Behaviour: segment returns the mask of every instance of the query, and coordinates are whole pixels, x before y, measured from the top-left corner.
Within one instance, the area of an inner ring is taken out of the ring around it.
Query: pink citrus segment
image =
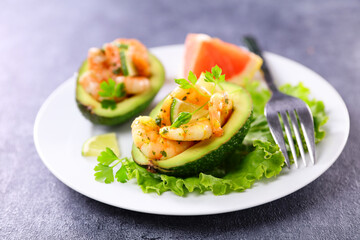
[[[234,83],[241,84],[244,78],[252,78],[256,71],[258,71],[262,63],[262,59],[258,56],[248,51],[233,44],[225,42],[219,39],[211,37],[205,34],[188,34],[185,43],[184,70],[184,76],[188,76],[187,75],[191,69],[198,78],[202,72],[211,71],[211,68],[217,65],[221,68],[226,77],[226,80]]]

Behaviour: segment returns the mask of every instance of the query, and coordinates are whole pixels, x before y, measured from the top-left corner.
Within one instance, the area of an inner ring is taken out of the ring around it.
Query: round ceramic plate
[[[43,104],[37,115],[34,128],[34,139],[37,150],[43,162],[56,177],[71,188],[91,198],[107,204],[122,208],[141,212],[168,215],[201,215],[222,213],[240,210],[267,203],[290,194],[312,182],[329,168],[339,156],[347,141],[349,130],[349,117],[347,109],[342,99],[335,89],[320,76],[311,70],[293,61],[271,53],[266,53],[265,56],[277,82],[280,85],[285,83],[296,84],[301,81],[311,89],[311,94],[318,99],[324,101],[329,119],[325,126],[327,135],[323,141],[316,146],[318,160],[315,165],[306,167],[301,166],[300,169],[284,169],[280,175],[274,178],[263,181],[256,182],[252,188],[240,193],[233,193],[222,196],[214,196],[210,191],[203,195],[192,193],[185,197],[180,197],[170,192],[166,192],[160,196],[153,194],[144,194],[138,185],[133,181],[124,184],[118,183],[108,184],[100,183],[94,180],[94,167],[96,163],[96,158],[85,158],[81,156],[82,144],[92,136],[108,132],[117,132],[122,156],[130,156],[132,141],[130,124],[132,120],[118,127],[95,126],[83,117],[77,108],[75,101],[75,77],[70,78],[54,91]],[[183,45],[175,45],[150,49],[152,53],[158,57],[164,65],[167,75],[167,81],[151,105],[143,115],[147,114],[175,85],[173,79],[179,76],[183,51]]]

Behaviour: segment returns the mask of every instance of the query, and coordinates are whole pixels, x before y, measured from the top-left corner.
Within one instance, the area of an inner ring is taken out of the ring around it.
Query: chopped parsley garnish
[[[112,71],[113,73],[117,75],[121,74],[121,72],[122,72],[120,67]]]
[[[168,133],[168,129],[167,128],[163,128],[161,131],[162,134],[167,134]]]
[[[163,150],[159,152],[165,157],[167,157],[167,153]]]
[[[157,124],[160,128],[161,124],[161,118],[159,116],[155,118],[156,126]]]

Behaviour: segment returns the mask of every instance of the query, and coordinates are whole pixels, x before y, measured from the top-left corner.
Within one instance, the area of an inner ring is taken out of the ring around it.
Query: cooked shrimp
[[[175,141],[164,138],[159,134],[160,127],[158,126],[153,118],[146,116],[140,116],[135,119],[131,125],[132,129],[132,134],[135,144],[145,156],[151,159],[165,159],[170,158],[179,154],[184,151],[191,146],[195,143],[189,141],[185,142]]]
[[[171,97],[170,95],[166,97],[163,103],[159,113],[158,116],[157,116],[160,121],[160,126],[167,126],[171,125],[170,115],[171,105],[173,101],[173,97]]]
[[[136,69],[139,76],[142,76],[149,77],[151,72],[149,59],[148,55],[148,51],[147,49],[142,43],[135,39],[116,39],[114,42],[118,44],[124,44],[129,46],[128,49],[128,53]]]
[[[115,79],[117,83],[124,83],[126,93],[131,94],[137,94],[142,93],[146,91],[150,88],[150,81],[148,78],[144,77],[129,77],[119,76]]]
[[[107,63],[105,53],[101,49],[95,48],[90,48],[88,52],[88,69],[97,73],[101,72],[107,68]]]
[[[109,65],[111,71],[116,71],[119,67],[120,69],[121,64],[119,48],[115,45],[111,43],[106,43],[104,46],[105,55]]]
[[[88,93],[93,97],[98,100],[99,100],[100,97],[98,93],[100,89],[100,81],[98,81],[98,79],[96,75],[93,71],[87,71],[80,77],[79,81],[80,85],[84,88],[84,90]]]
[[[204,89],[200,86],[198,86],[197,89],[192,88],[188,89],[183,89],[179,87],[175,88],[170,94],[171,96],[183,101],[186,102],[201,106],[202,105],[209,101],[210,97],[210,93],[209,93]]]
[[[110,78],[116,80],[118,83],[123,82],[125,86],[125,90],[127,94],[138,94],[146,91],[151,87],[149,78],[147,78],[150,74],[150,65],[148,57],[147,48],[138,41],[134,39],[118,39],[111,43],[106,43],[102,49],[96,48],[91,48],[88,53],[88,70],[81,76],[79,81],[85,90],[87,92],[97,100],[100,102],[101,98],[98,93],[100,89],[101,82],[110,80]],[[122,72],[118,70],[121,66],[121,62],[119,44],[127,44],[126,55],[130,57],[137,71],[138,77],[130,77],[118,76]],[[115,99],[115,101],[119,101],[122,99]]]
[[[160,135],[165,138],[172,140],[181,141],[199,141],[207,139],[211,137],[212,135],[212,129],[210,123],[210,121],[206,118],[202,118],[195,122],[182,125],[178,128],[173,128],[169,126],[162,127],[160,130]]]
[[[87,57],[88,63],[88,72],[91,72],[92,80],[95,82],[99,82],[107,80],[113,75],[108,65],[107,59],[103,50],[96,48],[91,48],[88,53],[88,59]]]
[[[209,105],[209,111],[210,121],[214,135],[217,136],[221,136],[223,135],[223,131],[222,127],[223,125],[231,114],[232,112],[233,105],[232,100],[231,100],[226,92],[221,92],[223,93],[217,93],[213,94],[210,100]]]

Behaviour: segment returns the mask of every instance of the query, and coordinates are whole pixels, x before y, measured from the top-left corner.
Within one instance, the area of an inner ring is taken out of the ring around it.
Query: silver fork
[[[300,124],[305,140],[312,164],[315,164],[315,149],[314,126],[312,114],[307,104],[300,99],[281,93],[275,85],[259,46],[254,38],[250,36],[244,37],[244,41],[250,50],[261,57],[264,61],[262,67],[266,83],[272,92],[272,96],[265,107],[265,115],[267,119],[270,130],[275,141],[279,146],[281,151],[285,158],[286,165],[290,168],[290,163],[282,128],[280,121],[282,119],[285,131],[296,168],[298,168],[298,163],[290,125],[288,116],[292,125],[294,133],[304,165],[307,166],[304,149],[302,143],[299,127],[298,120]]]

